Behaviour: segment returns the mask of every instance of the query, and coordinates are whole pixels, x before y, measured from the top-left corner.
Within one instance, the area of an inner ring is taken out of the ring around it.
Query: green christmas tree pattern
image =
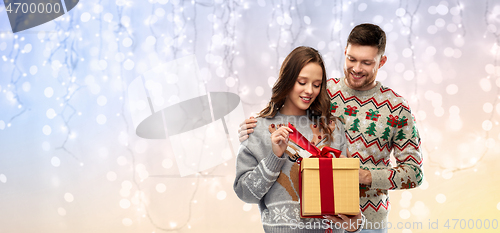
[[[406,136],[402,129],[400,131],[399,129],[397,136],[396,135],[396,140],[401,140],[406,139]]]
[[[381,137],[385,142],[385,140],[389,140],[388,137],[389,137],[390,129],[389,127],[386,127],[384,133],[383,131],[383,136]]]
[[[418,138],[418,132],[416,126],[413,126],[412,138]]]
[[[372,122],[367,129],[368,130],[364,132],[366,133],[370,136],[376,135],[375,134],[376,130],[375,128],[376,124],[373,122]]]
[[[359,125],[360,127],[359,122],[360,120],[357,118],[356,118],[353,123],[354,124],[349,125],[352,127],[348,129],[351,130],[354,132],[358,131],[359,133]]]

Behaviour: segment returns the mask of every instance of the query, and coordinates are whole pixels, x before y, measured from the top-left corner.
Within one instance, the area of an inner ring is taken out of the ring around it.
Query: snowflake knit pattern
[[[370,171],[372,178],[372,186],[360,185],[360,207],[366,217],[365,229],[377,229],[386,227],[388,213],[390,209],[388,190],[394,190],[409,189],[417,187],[421,184],[423,178],[422,165],[422,156],[420,148],[421,141],[414,117],[406,100],[391,89],[378,82],[375,88],[365,91],[358,91],[350,89],[345,83],[343,79],[328,79],[327,87],[331,102],[331,111],[333,115],[344,119],[349,151],[351,152],[352,156],[360,159],[360,168]],[[396,160],[396,167],[392,165],[390,159],[391,151]]]

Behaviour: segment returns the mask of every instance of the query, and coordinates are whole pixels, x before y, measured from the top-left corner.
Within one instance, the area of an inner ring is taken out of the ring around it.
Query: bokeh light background
[[[500,109],[500,2],[467,0],[428,1],[334,0],[251,1],[195,0],[103,1],[89,0],[80,2],[74,10],[56,20],[20,33],[12,34],[4,6],[0,7],[0,232],[155,232],[262,232],[258,207],[241,202],[232,191],[235,157],[224,164],[188,177],[180,177],[168,140],[147,140],[135,136],[127,103],[127,86],[135,78],[164,62],[192,54],[196,55],[202,76],[208,91],[230,91],[241,96],[246,117],[260,111],[268,100],[282,60],[295,46],[306,45],[317,48],[325,58],[329,78],[342,76],[343,51],[348,33],[355,24],[369,22],[379,24],[388,34],[387,63],[379,72],[378,79],[408,99],[416,117],[422,138],[425,178],[421,187],[408,191],[390,192],[391,204],[390,220],[392,224],[421,222],[423,229],[393,229],[388,232],[497,232],[500,228],[485,230],[486,219],[500,221],[499,165],[500,143],[499,119]],[[452,219],[465,220],[469,225],[455,225]],[[429,221],[439,223],[439,229],[429,229]],[[450,219],[448,231],[443,225]],[[470,230],[470,218],[475,223]]]

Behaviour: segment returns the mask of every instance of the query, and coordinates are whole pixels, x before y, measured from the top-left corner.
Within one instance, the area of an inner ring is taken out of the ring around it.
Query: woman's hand
[[[286,150],[288,145],[289,135],[290,132],[293,132],[293,130],[286,126],[279,127],[276,131],[271,134],[272,147],[273,153],[279,157],[283,157],[282,156]]]

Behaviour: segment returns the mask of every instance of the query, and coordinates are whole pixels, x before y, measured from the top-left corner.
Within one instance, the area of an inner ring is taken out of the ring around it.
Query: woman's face
[[[315,62],[311,62],[304,66],[300,72],[298,77],[293,88],[289,93],[281,110],[281,113],[287,115],[305,115],[306,111],[320,93],[322,81],[323,72],[321,66]]]

